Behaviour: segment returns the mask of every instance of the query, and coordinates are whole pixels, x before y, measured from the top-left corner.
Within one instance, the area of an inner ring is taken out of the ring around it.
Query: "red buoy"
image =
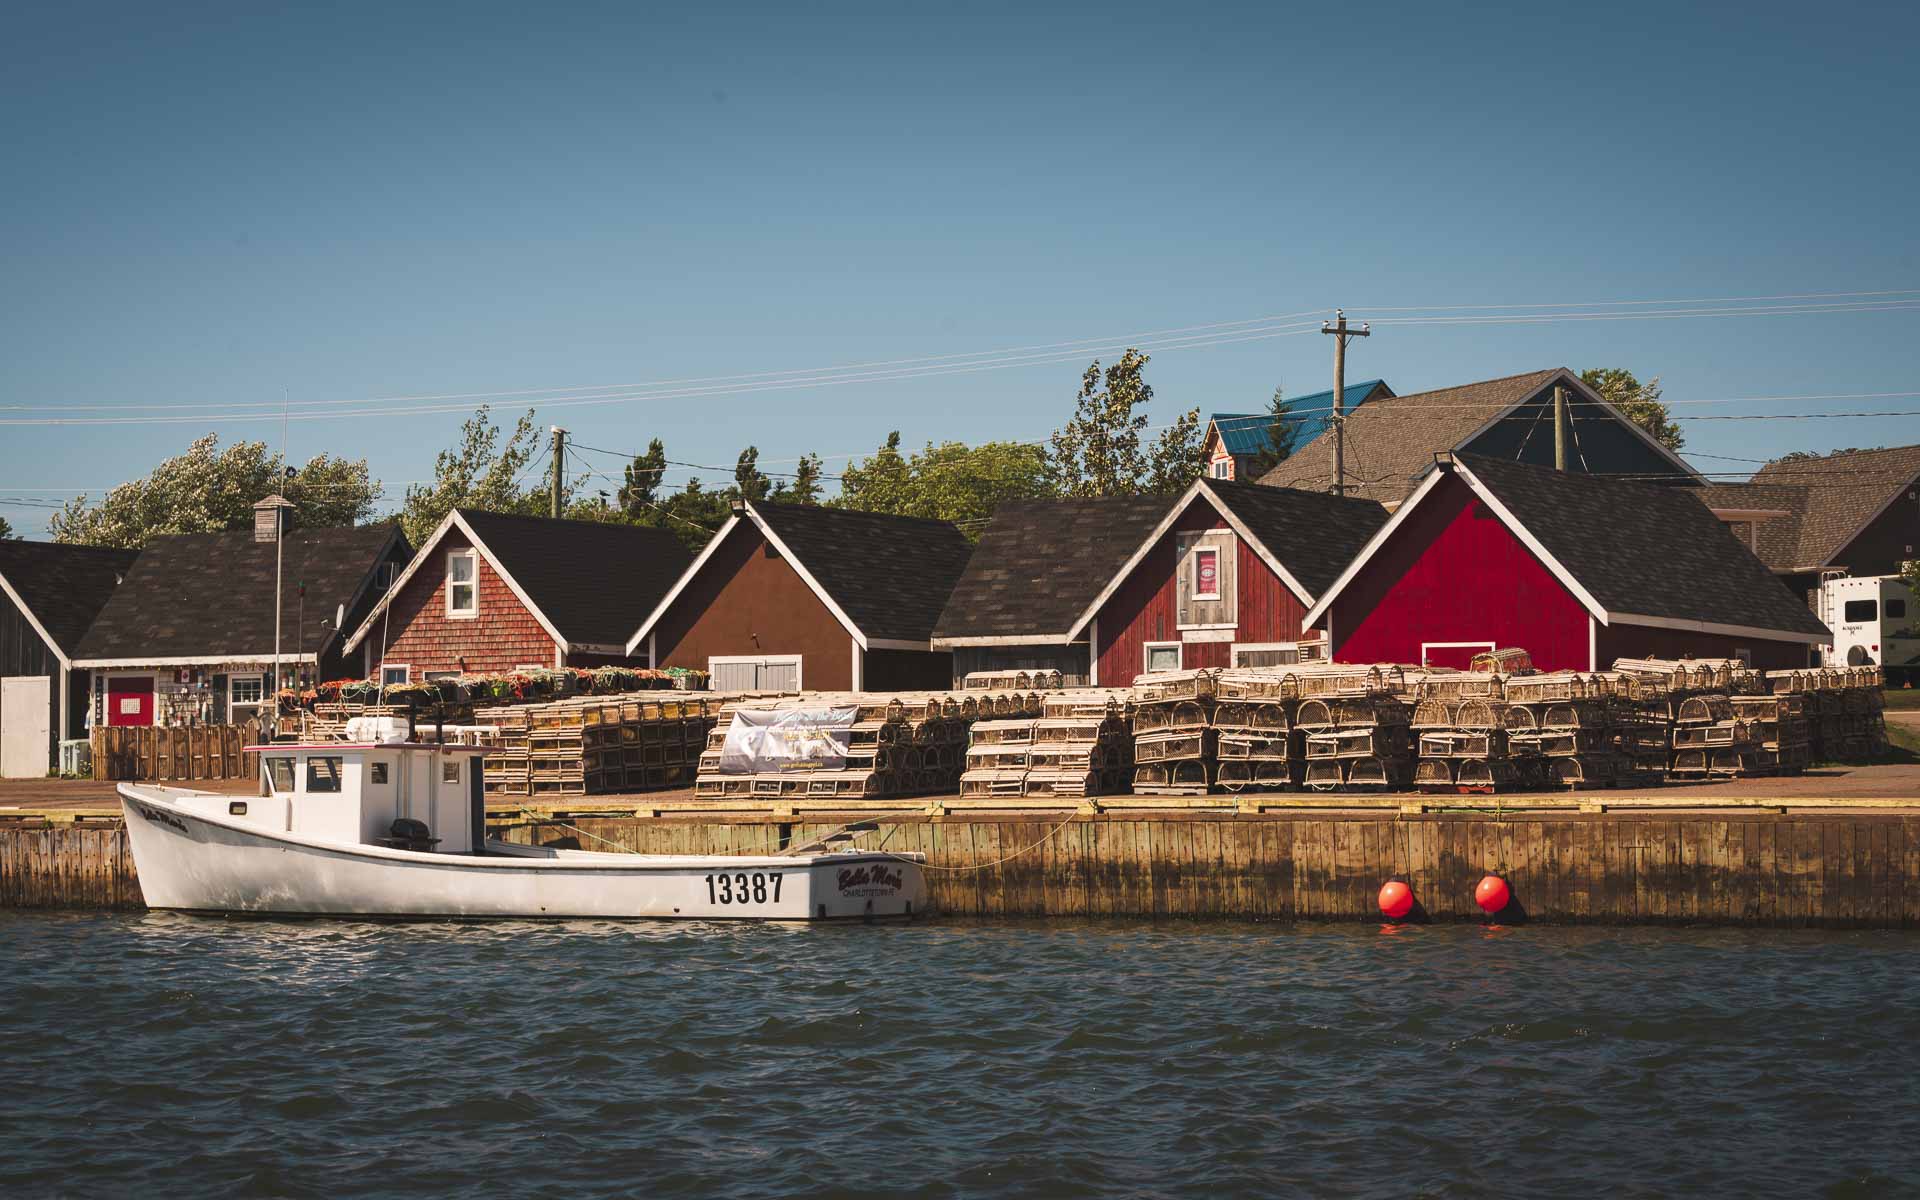
[[[1508,884],[1497,875],[1489,874],[1483,878],[1477,886],[1474,895],[1476,903],[1488,914],[1497,914],[1507,906],[1510,900],[1510,890]]]
[[[1408,884],[1398,880],[1390,880],[1381,887],[1378,898],[1378,904],[1382,913],[1390,919],[1397,920],[1404,918],[1411,912],[1413,905],[1413,897]]]

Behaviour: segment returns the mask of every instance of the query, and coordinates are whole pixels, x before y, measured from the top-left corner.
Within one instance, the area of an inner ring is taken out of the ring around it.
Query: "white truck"
[[[1889,687],[1901,687],[1911,682],[1920,687],[1920,614],[1912,589],[1897,576],[1837,576],[1822,580],[1817,598],[1816,614],[1833,630],[1834,642],[1823,650],[1825,666],[1880,666]]]

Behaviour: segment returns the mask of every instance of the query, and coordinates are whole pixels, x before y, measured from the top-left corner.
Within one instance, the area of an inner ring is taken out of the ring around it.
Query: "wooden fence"
[[[96,780],[139,780],[159,782],[179,782],[249,778],[258,772],[258,755],[243,752],[242,747],[259,742],[260,731],[255,724],[174,728],[142,727],[96,727],[92,732],[92,778]]]

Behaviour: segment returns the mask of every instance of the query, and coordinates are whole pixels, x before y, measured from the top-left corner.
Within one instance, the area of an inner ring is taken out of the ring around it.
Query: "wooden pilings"
[[[1103,916],[1375,921],[1377,889],[1390,877],[1408,880],[1423,915],[1434,920],[1481,920],[1472,888],[1489,871],[1505,877],[1516,899],[1503,921],[1920,927],[1920,810],[1877,811],[1559,812],[1505,816],[1469,813],[984,813],[885,817],[854,846],[927,853],[930,901],[949,916]],[[105,820],[65,826],[0,825],[0,908],[138,908],[140,896],[121,828]],[[572,815],[559,822],[508,830],[514,839],[609,849],[594,838],[651,853],[773,853],[838,829],[837,821],[764,815],[651,818]]]

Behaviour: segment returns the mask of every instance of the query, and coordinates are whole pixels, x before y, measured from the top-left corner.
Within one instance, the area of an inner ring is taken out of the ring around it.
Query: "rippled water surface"
[[[178,916],[44,916],[0,915],[0,1009],[9,1024],[0,1101],[0,1195],[389,1195],[1182,1195],[1913,1194],[1920,1189],[1920,941],[1913,935],[1177,924],[936,923],[894,928],[576,924],[469,926],[243,922]]]

